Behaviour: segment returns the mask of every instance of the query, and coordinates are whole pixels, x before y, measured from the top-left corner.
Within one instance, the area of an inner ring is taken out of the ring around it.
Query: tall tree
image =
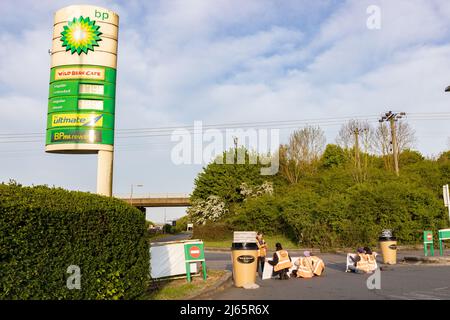
[[[280,173],[291,183],[297,183],[302,175],[312,173],[316,171],[320,157],[324,150],[326,141],[324,131],[319,127],[308,126],[295,131],[291,134],[288,144],[282,145],[280,147]]]

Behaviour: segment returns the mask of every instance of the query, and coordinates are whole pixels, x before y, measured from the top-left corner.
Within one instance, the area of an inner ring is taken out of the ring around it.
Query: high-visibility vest
[[[370,273],[371,272],[375,270],[376,270],[377,265],[376,264],[376,258],[375,254],[371,253],[373,254],[366,254],[367,260],[367,269]]]
[[[357,254],[360,258],[360,259],[356,264],[356,269],[366,272],[369,272],[370,270],[369,259],[367,254]]]
[[[310,257],[302,257],[297,260],[298,267],[297,272],[297,277],[307,278],[311,278],[314,276],[314,272],[313,261]]]
[[[259,240],[257,240],[258,250],[258,257],[265,257],[266,255],[266,245],[264,239],[262,244],[260,244]]]
[[[274,267],[274,271],[278,271],[287,268],[291,268],[292,266],[292,264],[289,258],[288,252],[285,250],[280,250],[275,252],[278,257],[278,262]]]
[[[324,270],[325,269],[325,265],[323,261],[323,260],[318,257],[314,256],[311,256],[311,260],[313,261],[313,268],[314,268],[313,272],[316,276],[320,276]]]

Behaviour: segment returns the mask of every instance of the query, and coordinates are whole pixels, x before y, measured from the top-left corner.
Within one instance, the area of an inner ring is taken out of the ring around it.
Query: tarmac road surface
[[[296,300],[319,299],[358,300],[362,299],[379,300],[450,300],[450,265],[420,265],[400,264],[386,267],[380,274],[380,289],[368,290],[367,281],[370,275],[349,273],[345,273],[345,254],[321,254],[326,266],[326,270],[322,277],[315,277],[311,279],[302,279],[292,278],[288,280],[269,279],[265,280],[258,279],[257,283],[261,287],[253,290],[231,287],[211,296],[211,300]],[[207,267],[214,269],[232,269],[230,252],[217,253],[206,251]],[[401,253],[405,255],[409,253]]]

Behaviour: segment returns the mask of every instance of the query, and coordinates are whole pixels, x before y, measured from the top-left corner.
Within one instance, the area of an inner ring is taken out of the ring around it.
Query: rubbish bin
[[[383,230],[383,231],[379,238],[379,243],[381,250],[383,258],[383,263],[386,264],[396,264],[397,256],[397,240],[392,234],[391,230]]]
[[[233,279],[235,287],[242,287],[247,284],[253,284],[256,282],[257,262],[258,258],[257,254],[258,248],[256,243],[252,242],[236,242],[238,243],[233,242],[231,247],[232,253]]]

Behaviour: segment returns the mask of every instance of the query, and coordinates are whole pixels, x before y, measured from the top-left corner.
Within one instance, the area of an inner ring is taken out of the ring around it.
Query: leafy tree
[[[348,155],[340,146],[333,144],[328,144],[326,147],[321,159],[321,167],[327,169],[344,165],[348,162]]]
[[[317,170],[320,157],[324,150],[326,141],[324,131],[319,127],[308,126],[304,128],[293,132],[290,137],[289,143],[285,145],[281,145],[279,150],[280,172],[283,177],[292,184],[299,182],[300,178],[306,174],[312,174]]]
[[[207,200],[196,200],[187,210],[189,218],[197,225],[204,225],[208,221],[217,221],[224,217],[228,213],[228,209],[225,203],[220,197],[216,196],[209,196]]]
[[[437,161],[442,163],[449,162],[450,160],[450,149],[449,151],[443,152],[439,157]]]
[[[223,153],[220,160],[209,163],[197,177],[194,183],[195,187],[190,200],[206,200],[211,196],[219,196],[226,204],[229,207],[236,203],[242,202],[245,198],[241,191],[244,182],[247,187],[254,188],[262,185],[266,182],[274,182],[274,187],[284,183],[276,176],[267,176],[261,175],[261,170],[264,166],[258,161],[253,160],[258,157],[251,154],[243,146],[237,150],[233,149]],[[244,162],[239,164],[236,160],[233,164],[227,164],[226,158],[232,156],[236,153],[243,154]]]
[[[407,149],[403,151],[402,151],[399,156],[399,163],[401,167],[408,165],[416,163],[424,160],[424,158],[420,152],[413,150]]]

